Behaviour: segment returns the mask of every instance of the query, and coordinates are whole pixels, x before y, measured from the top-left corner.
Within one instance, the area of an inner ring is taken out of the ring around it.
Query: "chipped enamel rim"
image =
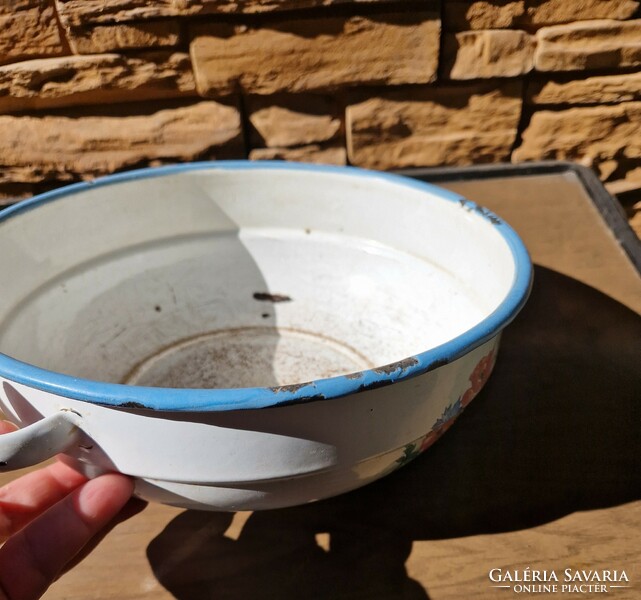
[[[460,203],[467,209],[475,211],[494,226],[508,244],[515,262],[515,276],[510,289],[501,303],[491,314],[467,331],[443,344],[395,363],[353,374],[343,375],[291,386],[218,389],[181,389],[135,386],[87,380],[43,369],[0,353],[0,376],[33,388],[74,399],[103,405],[169,411],[218,411],[262,408],[338,398],[371,388],[395,383],[424,373],[455,360],[494,337],[513,320],[526,301],[531,288],[532,268],[528,253],[522,241],[513,229],[488,210],[452,192],[407,177],[357,168],[289,163],[282,161],[217,161],[192,163],[136,170],[108,176],[93,181],[74,184],[45,193],[14,205],[0,212],[0,222],[47,203],[100,186],[196,170],[257,170],[312,171],[372,178],[423,191],[446,201]]]

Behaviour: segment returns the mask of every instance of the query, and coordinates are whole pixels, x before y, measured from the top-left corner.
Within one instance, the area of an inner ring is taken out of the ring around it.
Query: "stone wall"
[[[573,160],[593,168],[612,191],[636,202],[641,186],[641,0],[281,0],[0,0],[0,199],[5,202],[62,184],[135,167],[191,160],[227,158],[276,158],[355,165],[377,169],[552,159]]]

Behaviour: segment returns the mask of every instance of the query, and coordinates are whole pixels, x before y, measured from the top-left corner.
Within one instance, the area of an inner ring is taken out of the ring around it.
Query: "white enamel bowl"
[[[493,367],[500,333],[526,301],[532,272],[527,253],[514,231],[497,217],[451,193],[409,179],[354,169],[270,163],[218,162],[136,171],[54,191],[7,209],[0,216],[0,367],[2,411],[22,429],[0,437],[0,467],[6,470],[34,464],[62,451],[64,460],[90,476],[113,469],[133,476],[139,497],[185,507],[230,510],[271,508],[307,502],[354,489],[390,472],[429,446],[478,392]]]

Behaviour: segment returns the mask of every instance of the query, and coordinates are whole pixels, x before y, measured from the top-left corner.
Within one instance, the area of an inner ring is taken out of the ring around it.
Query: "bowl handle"
[[[31,466],[44,461],[65,450],[77,440],[80,434],[79,423],[81,417],[73,411],[67,409],[63,409],[21,429],[0,436],[0,472],[13,470]]]

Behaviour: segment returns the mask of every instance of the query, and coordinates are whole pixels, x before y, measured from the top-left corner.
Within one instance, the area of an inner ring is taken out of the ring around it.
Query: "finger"
[[[128,501],[120,512],[99,532],[94,536],[72,560],[64,566],[63,573],[67,572],[76,566],[90,554],[111,531],[114,528],[119,524],[125,521],[139,513],[147,507],[147,502],[137,498],[133,498]]]
[[[72,491],[87,481],[86,477],[61,462],[57,462],[21,477],[9,483],[0,489],[0,541],[5,539],[16,532],[28,523],[36,516],[42,513],[66,496]]]
[[[14,431],[18,428],[16,425],[9,421],[4,420],[0,420],[0,434],[8,433]]]
[[[131,480],[119,474],[108,474],[89,481],[60,501],[9,539],[0,550],[0,587],[10,599],[17,598],[28,600],[39,598],[65,567],[83,548],[125,505],[133,493],[133,484]]]

